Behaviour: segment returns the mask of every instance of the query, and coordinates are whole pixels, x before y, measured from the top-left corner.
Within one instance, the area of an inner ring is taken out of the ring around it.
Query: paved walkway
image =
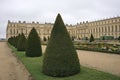
[[[106,72],[119,76],[120,76],[120,55],[112,54],[97,52],[85,51],[81,50],[77,50],[78,56],[80,60],[80,64],[87,67],[95,69]],[[43,48],[43,53],[45,50],[46,46],[42,46]]]
[[[0,42],[0,80],[31,80],[30,77],[31,79],[30,75],[23,65],[15,56],[12,52],[10,48],[8,46],[6,42]]]

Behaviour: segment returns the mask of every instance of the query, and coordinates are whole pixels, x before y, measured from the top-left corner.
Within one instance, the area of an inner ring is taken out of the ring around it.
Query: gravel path
[[[98,52],[94,52],[88,51],[77,50],[78,55],[80,60],[80,63],[84,66],[85,66],[96,69],[102,71],[110,73],[115,75],[120,76],[120,55],[112,54]]]
[[[87,67],[99,70],[105,72],[115,75],[120,76],[120,55],[112,54],[97,52],[85,51],[81,50],[77,50],[78,56],[80,60],[80,64],[86,67]],[[44,53],[46,46],[42,46],[43,50]]]
[[[15,56],[12,52],[11,50],[8,46],[6,42],[0,42],[0,80],[31,80],[32,79],[30,75],[24,66]]]

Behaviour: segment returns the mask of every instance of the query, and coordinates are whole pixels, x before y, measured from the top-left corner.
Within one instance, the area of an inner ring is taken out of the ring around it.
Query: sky
[[[65,24],[75,24],[84,21],[92,21],[104,19],[113,17],[120,16],[120,0],[0,0],[0,38],[5,38],[6,36],[6,29],[8,20],[12,21],[17,22],[20,20],[22,21],[31,22],[33,21],[43,23],[47,22],[54,23],[56,17],[58,13],[60,13],[63,19]]]

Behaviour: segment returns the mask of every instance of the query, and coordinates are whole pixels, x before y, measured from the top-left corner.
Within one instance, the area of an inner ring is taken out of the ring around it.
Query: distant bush
[[[19,38],[17,46],[17,50],[20,51],[25,51],[26,47],[26,38],[23,33],[22,33]]]
[[[93,42],[94,40],[94,38],[92,34],[91,33],[90,42]]]

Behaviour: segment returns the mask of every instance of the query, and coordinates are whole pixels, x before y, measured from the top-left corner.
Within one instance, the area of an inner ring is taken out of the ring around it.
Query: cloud
[[[77,22],[86,21],[92,21],[98,19],[103,19],[101,18],[116,16],[120,14],[120,8],[119,10],[120,4],[120,0],[0,0],[0,29],[0,37],[3,36],[5,37],[6,28],[7,22],[8,20],[17,21],[21,20],[22,21],[30,21],[28,22],[34,21],[38,21],[42,23],[47,22],[51,22],[53,23],[57,14],[60,13],[61,13],[62,16],[65,23],[70,24],[76,24]]]

